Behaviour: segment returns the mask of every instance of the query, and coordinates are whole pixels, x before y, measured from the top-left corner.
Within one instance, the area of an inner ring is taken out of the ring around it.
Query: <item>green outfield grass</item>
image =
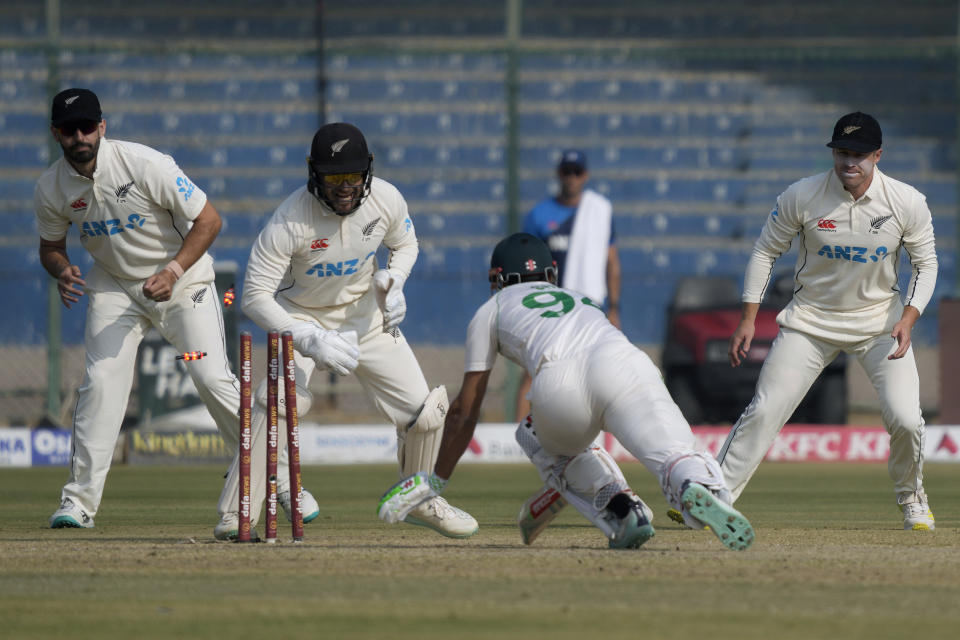
[[[604,537],[568,507],[531,548],[523,547],[514,521],[522,501],[540,484],[532,465],[463,465],[446,492],[451,502],[472,512],[482,524],[479,534],[468,540],[449,540],[419,527],[383,524],[374,516],[379,495],[395,478],[395,469],[384,466],[305,467],[304,481],[321,503],[321,517],[307,526],[305,543],[293,546],[284,516],[281,545],[216,543],[211,537],[222,472],[220,467],[118,467],[112,470],[94,530],[51,530],[45,527],[67,473],[65,469],[0,469],[0,637],[13,640],[41,638],[402,638],[521,638],[528,639],[763,638],[955,638],[960,619],[960,465],[927,465],[926,484],[938,525],[936,532],[903,532],[884,464],[764,464],[738,505],[755,525],[758,540],[748,552],[729,552],[708,532],[687,530],[669,521],[656,481],[638,464],[624,466],[628,479],[656,512],[657,535],[638,551],[609,551]]]

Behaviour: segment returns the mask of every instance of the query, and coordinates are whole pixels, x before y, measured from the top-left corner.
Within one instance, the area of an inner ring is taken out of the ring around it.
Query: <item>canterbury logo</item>
[[[872,229],[876,230],[880,228],[884,223],[892,217],[892,215],[888,215],[886,216],[878,217],[871,220],[870,225]]]
[[[79,98],[79,95],[77,95],[69,98],[65,99],[65,105],[70,105]]]
[[[76,210],[82,209],[87,207],[88,205],[81,197],[70,204],[70,207]]]
[[[116,195],[119,201],[125,198],[128,194],[130,190],[134,185],[134,181],[132,181],[127,184],[119,187],[115,190]]]
[[[828,219],[820,219],[817,224],[818,229],[825,229],[832,230],[836,229],[835,221]]]
[[[377,226],[381,218],[379,217],[363,227],[362,233],[364,237],[370,236]]]
[[[844,136],[845,135],[849,135],[854,132],[862,128],[859,126],[848,126],[843,129]]]
[[[349,139],[344,139],[339,141],[335,142],[331,145],[331,156],[332,156],[341,151],[345,145],[349,142]]]
[[[205,297],[206,291],[205,288],[197,291],[191,296],[192,301],[196,304],[202,303]]]

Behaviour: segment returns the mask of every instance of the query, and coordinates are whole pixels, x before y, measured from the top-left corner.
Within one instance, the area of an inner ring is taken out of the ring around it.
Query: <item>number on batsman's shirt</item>
[[[501,354],[534,374],[543,362],[573,358],[604,340],[623,339],[622,335],[606,318],[602,309],[589,298],[579,293],[544,282],[529,282],[509,286],[499,291],[478,309],[470,323],[467,334],[465,372],[491,370],[497,354]]]

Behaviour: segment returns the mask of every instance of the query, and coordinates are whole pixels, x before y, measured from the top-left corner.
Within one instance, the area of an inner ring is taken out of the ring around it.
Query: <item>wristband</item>
[[[176,260],[172,260],[163,268],[170,271],[174,274],[177,280],[184,275],[184,271],[180,264],[175,261]]]

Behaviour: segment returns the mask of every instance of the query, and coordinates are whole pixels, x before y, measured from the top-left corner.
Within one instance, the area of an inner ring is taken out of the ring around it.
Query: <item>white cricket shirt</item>
[[[78,228],[82,245],[92,256],[96,264],[114,277],[135,280],[143,280],[157,273],[177,254],[192,224],[206,203],[206,194],[188,179],[171,157],[141,144],[101,138],[93,179],[80,175],[62,156],[40,176],[35,189],[34,204],[40,237],[52,241],[64,239],[71,223]],[[213,262],[208,254],[204,254],[182,277],[183,284],[214,280]]]
[[[242,299],[243,311],[261,327],[285,330],[295,323],[286,309],[301,309],[315,317],[355,302],[371,288],[373,274],[377,268],[376,252],[381,243],[390,250],[387,268],[406,277],[415,263],[419,251],[415,231],[404,198],[392,184],[373,176],[370,195],[355,212],[346,216],[337,215],[322,203],[303,186],[292,193],[276,210],[254,243],[247,266]]]
[[[778,316],[778,324],[829,340],[857,340],[889,331],[902,313],[902,304],[909,304],[922,312],[933,294],[938,268],[931,214],[924,196],[915,188],[886,176],[875,167],[871,184],[863,196],[855,201],[832,170],[796,182],[780,195],[753,250],[745,275],[743,302],[760,302],[769,283],[774,261],[788,249],[794,237],[798,237],[799,252],[795,268],[795,292],[791,301]],[[902,249],[906,251],[912,266],[912,276],[902,302],[898,282],[897,271]]]
[[[492,369],[498,352],[523,367],[533,376],[543,363],[574,358],[598,344],[610,340],[626,340],[622,333],[610,324],[603,311],[584,295],[544,282],[528,282],[508,286],[496,293],[476,311],[467,329],[465,372],[487,371]]]

